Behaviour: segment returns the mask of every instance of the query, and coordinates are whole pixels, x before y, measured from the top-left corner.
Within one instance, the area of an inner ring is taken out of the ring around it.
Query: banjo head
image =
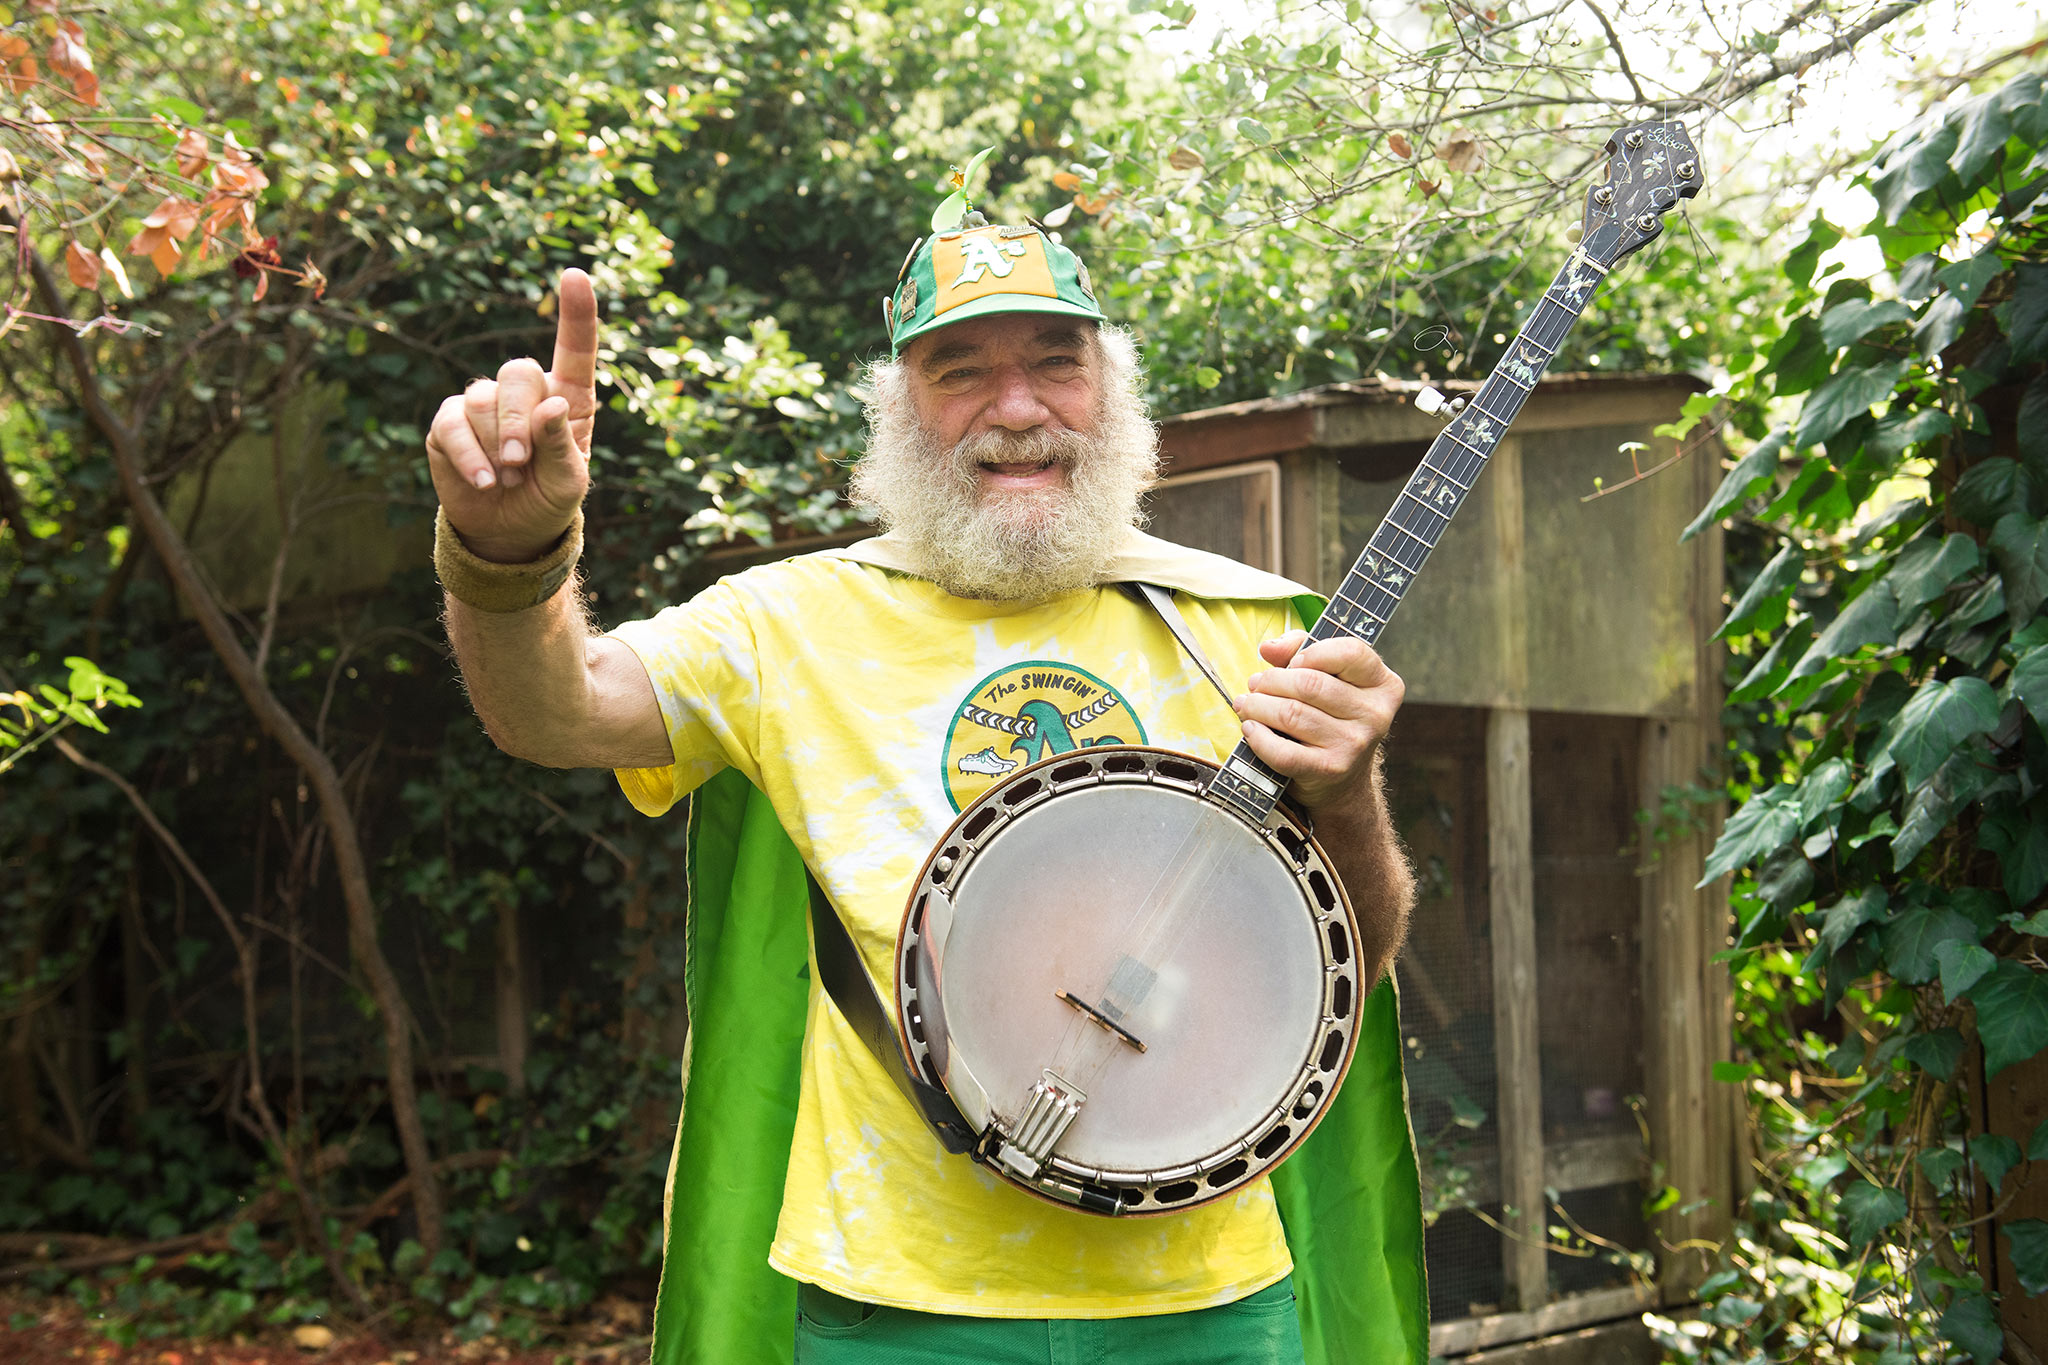
[[[1216,767],[1179,753],[1106,745],[1049,759],[1016,772],[967,807],[932,852],[911,896],[898,949],[895,989],[901,1038],[923,1079],[944,1086],[983,1140],[978,1155],[998,1174],[1033,1193],[1106,1214],[1162,1213],[1196,1206],[1256,1179],[1300,1144],[1333,1095],[1354,1050],[1359,995],[1355,921],[1341,885],[1313,841],[1283,808],[1266,828],[1201,795]],[[1048,1072],[1083,1097],[1049,1148],[1033,1138],[1032,1105]]]

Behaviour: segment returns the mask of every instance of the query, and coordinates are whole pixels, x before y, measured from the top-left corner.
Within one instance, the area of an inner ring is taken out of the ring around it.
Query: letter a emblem
[[[1022,243],[999,242],[984,236],[972,236],[962,239],[961,246],[962,266],[949,287],[954,289],[978,283],[990,274],[1006,279],[1012,272],[1014,263],[1011,257],[1023,257],[1026,250]]]

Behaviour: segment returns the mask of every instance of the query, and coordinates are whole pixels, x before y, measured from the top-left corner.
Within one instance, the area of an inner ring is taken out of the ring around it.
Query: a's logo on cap
[[[940,237],[933,245],[933,269],[937,292],[934,309],[935,317],[967,302],[996,293],[1032,295],[1049,298],[1059,297],[1046,256],[1044,239],[1034,232],[1027,236],[1003,236],[993,226]]]

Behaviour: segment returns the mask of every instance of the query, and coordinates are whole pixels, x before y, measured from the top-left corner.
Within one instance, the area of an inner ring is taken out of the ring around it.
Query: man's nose
[[[1037,393],[1027,368],[1020,365],[1005,365],[996,374],[996,392],[987,410],[988,419],[994,425],[1015,431],[1025,431],[1044,425],[1052,414]]]

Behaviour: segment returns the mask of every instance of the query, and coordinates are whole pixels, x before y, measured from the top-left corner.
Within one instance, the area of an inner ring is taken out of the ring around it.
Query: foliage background
[[[11,1159],[0,1171],[0,1275],[79,1297],[117,1337],[393,1315],[530,1339],[651,1280],[677,1046],[679,857],[674,830],[631,818],[603,774],[541,772],[497,755],[471,720],[440,639],[421,535],[432,506],[418,447],[435,403],[552,335],[551,282],[570,263],[598,279],[606,384],[584,585],[607,622],[686,596],[732,546],[834,532],[882,295],[949,165],[996,144],[981,197],[995,215],[1041,214],[1092,260],[1112,311],[1141,326],[1164,412],[1368,375],[1483,373],[1513,323],[1516,295],[1554,268],[1601,139],[1628,116],[1689,116],[1722,148],[1788,116],[1780,90],[1874,35],[1911,44],[1915,5],[1620,9],[1622,33],[1598,9],[1299,5],[1169,67],[1137,35],[1198,17],[1182,0],[1115,13],[1072,0],[749,5],[645,0],[608,7],[193,0],[94,8],[34,0],[0,8],[1,188],[17,238],[0,336],[0,689],[23,691],[0,736],[0,1059]],[[1819,266],[1837,231],[1818,224],[1787,263],[1774,240],[1828,164],[1709,164],[1728,189],[1587,316],[1558,367],[1689,369],[1726,392],[1715,416],[1757,442],[1704,517],[1734,516],[1735,794],[1749,798],[1710,870],[1745,869],[1738,988],[1766,1179],[1704,1323],[1665,1328],[1677,1356],[1878,1359],[1941,1338],[1982,1361],[1995,1327],[1985,1240],[1967,1229],[2034,1139],[1974,1130],[1962,1104],[1977,1057],[1996,1070],[2048,1042],[2032,934],[2048,839],[2036,826],[2043,551],[2038,229],[2021,188],[2041,171],[2038,86],[1962,102],[2006,53],[1917,94],[1959,96],[1867,170],[1888,268],[1864,281]],[[280,532],[245,573],[184,553],[254,495]],[[350,577],[331,528],[368,507],[372,534],[415,558],[375,587]],[[1700,59],[1656,72],[1628,55],[1684,37]],[[508,983],[495,961],[518,938],[538,967]],[[2012,1222],[2004,1235],[2037,1280],[2036,1233]],[[1873,527],[1866,509],[1904,489],[1906,510]],[[54,306],[25,259],[53,262]],[[432,1171],[406,1149],[412,1109]],[[1800,1089],[1828,1066],[1853,1086]]]

